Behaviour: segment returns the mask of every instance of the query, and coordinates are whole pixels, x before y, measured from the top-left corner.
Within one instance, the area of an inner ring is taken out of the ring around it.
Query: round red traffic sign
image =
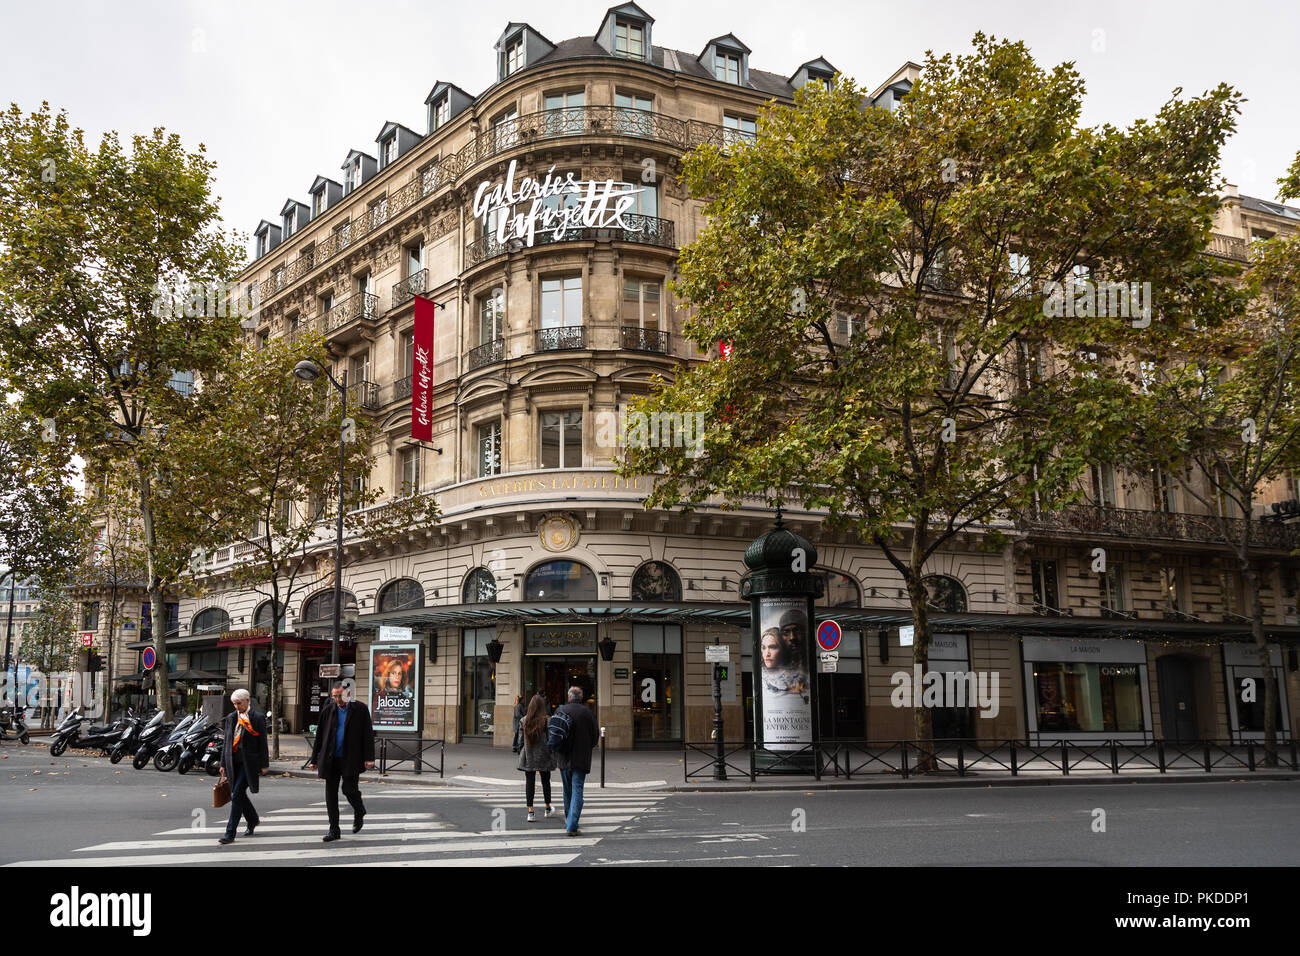
[[[156,650],[152,647],[147,647],[143,650],[142,657],[143,668],[146,670],[152,670],[156,663]]]
[[[832,651],[837,648],[841,638],[841,627],[833,620],[826,620],[819,625],[817,633],[817,641],[822,650]]]

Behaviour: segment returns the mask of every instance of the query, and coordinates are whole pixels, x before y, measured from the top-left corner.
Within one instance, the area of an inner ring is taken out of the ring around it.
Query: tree
[[[1206,482],[1185,481],[1182,488],[1202,504],[1219,539],[1231,548],[1242,580],[1246,586],[1252,635],[1265,677],[1265,762],[1276,767],[1278,688],[1267,646],[1258,554],[1268,527],[1253,518],[1255,509],[1267,485],[1300,462],[1300,236],[1294,235],[1255,243],[1250,265],[1230,289],[1220,285],[1202,295],[1194,320],[1182,324],[1169,348],[1152,364],[1151,389],[1158,412],[1144,443],[1158,463],[1174,469],[1194,465]]]
[[[683,330],[703,350],[730,343],[730,357],[689,367],[637,407],[643,411],[704,413],[710,423],[698,454],[629,438],[624,473],[661,473],[646,507],[694,506],[712,497],[734,504],[743,493],[784,488],[809,507],[828,509],[827,524],[878,546],[906,584],[915,629],[914,662],[928,668],[929,598],[924,581],[928,560],[958,535],[977,532],[989,547],[1001,543],[995,524],[1017,515],[1059,507],[1075,497],[1074,479],[1089,461],[1117,461],[1132,453],[1133,378],[1118,357],[1162,340],[1166,310],[1159,293],[1178,288],[1197,263],[1217,207],[1215,172],[1219,147],[1234,126],[1239,96],[1224,85],[1196,99],[1171,99],[1154,118],[1124,129],[1078,127],[1084,84],[1070,64],[1040,69],[1023,45],[976,36],[972,54],[929,56],[919,80],[894,112],[864,107],[864,91],[840,76],[831,90],[801,89],[793,107],[765,110],[755,142],[699,149],[684,162],[690,190],[704,201],[709,224],[681,254],[676,293],[691,310]],[[916,738],[931,739],[930,712],[915,707]],[[1100,297],[1092,279],[1116,283]]]
[[[309,386],[291,375],[295,364],[306,357],[328,367],[320,337],[276,338],[261,348],[245,346],[229,369],[210,384],[198,398],[200,428],[181,428],[172,437],[179,457],[201,457],[210,465],[189,488],[186,498],[194,512],[214,526],[222,543],[235,543],[240,554],[228,577],[233,585],[261,592],[271,600],[270,647],[272,665],[273,755],[278,759],[282,688],[274,666],[283,616],[302,586],[300,575],[312,554],[333,545],[338,496],[340,432],[348,438],[343,444],[346,481],[343,491],[345,533],[380,541],[437,522],[438,508],[433,495],[398,496],[382,508],[373,508],[384,498],[384,490],[367,482],[376,459],[373,448],[380,437],[373,421],[359,414],[343,417],[335,389],[323,375]]]
[[[202,152],[188,153],[178,137],[161,129],[134,137],[127,151],[113,132],[104,136],[97,150],[86,147],[83,132],[71,128],[65,113],[53,115],[47,105],[26,117],[16,104],[0,116],[0,369],[9,387],[21,393],[24,408],[53,421],[81,455],[132,475],[162,688],[167,687],[164,590],[178,578],[177,552],[190,552],[173,532],[187,531],[181,507],[162,513],[168,496],[175,500],[185,487],[168,444],[168,428],[187,416],[190,384],[219,369],[238,333],[239,310],[226,307],[228,283],[244,253],[220,232],[216,197],[211,194],[213,165]],[[217,292],[186,301],[184,309],[159,290],[186,286]],[[171,486],[160,483],[163,464],[169,467]],[[205,466],[202,460],[184,463],[197,472]],[[162,708],[170,717],[170,702],[162,693]]]
[[[46,585],[59,587],[74,563],[82,542],[83,516],[72,482],[72,464],[68,445],[44,422],[40,422],[5,401],[0,402],[0,460],[6,464],[0,471],[0,566],[5,569],[0,578],[8,578],[11,589],[23,581],[40,579]],[[6,685],[17,689],[17,660],[12,641],[14,600],[10,600],[5,626],[4,667],[8,668],[13,660],[14,680]]]
[[[47,582],[38,588],[40,604],[24,636],[24,658],[30,663],[34,663],[47,680],[50,693],[45,702],[41,727],[50,728],[57,703],[55,687],[59,675],[73,669],[74,658],[80,651],[76,630],[75,607],[60,582]],[[80,701],[80,689],[73,689],[74,697]]]

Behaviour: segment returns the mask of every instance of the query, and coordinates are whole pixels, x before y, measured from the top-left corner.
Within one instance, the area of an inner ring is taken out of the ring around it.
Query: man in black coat
[[[341,837],[338,798],[340,784],[354,811],[353,833],[361,831],[366,812],[359,788],[359,776],[363,768],[372,769],[374,765],[374,737],[370,713],[366,705],[358,701],[348,701],[342,682],[336,681],[330,690],[334,705],[325,705],[321,716],[309,769],[317,769],[319,777],[326,781],[326,799],[330,830],[323,839],[325,843],[337,840]]]
[[[570,836],[580,836],[579,824],[584,798],[585,779],[591,768],[593,751],[599,741],[600,731],[593,714],[583,701],[583,689],[577,686],[569,688],[567,702],[556,710],[569,716],[570,724],[568,746],[566,750],[556,754],[556,761],[562,778],[566,832]]]
[[[249,691],[240,688],[230,695],[235,711],[225,717],[223,725],[222,771],[231,787],[230,814],[226,831],[219,843],[226,845],[234,842],[239,819],[242,815],[247,821],[246,836],[252,836],[259,821],[258,814],[247,796],[248,792],[257,793],[259,788],[259,776],[268,772],[269,762],[265,717],[251,711]]]

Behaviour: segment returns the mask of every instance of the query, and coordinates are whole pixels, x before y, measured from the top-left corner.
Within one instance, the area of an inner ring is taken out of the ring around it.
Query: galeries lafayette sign
[[[527,246],[532,246],[537,233],[552,233],[558,241],[572,228],[619,229],[639,232],[641,227],[629,225],[623,218],[636,204],[636,195],[643,189],[614,181],[576,180],[571,172],[562,178],[554,175],[554,165],[541,180],[526,176],[515,182],[516,160],[511,160],[503,183],[481,182],[476,192],[472,212],[477,219],[498,212],[494,237],[501,243],[517,239]],[[560,199],[558,203],[545,204],[547,199],[576,195],[577,201]]]

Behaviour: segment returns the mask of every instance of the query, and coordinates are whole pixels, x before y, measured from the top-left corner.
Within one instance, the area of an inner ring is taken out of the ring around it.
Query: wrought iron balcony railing
[[[408,376],[404,378],[396,380],[389,388],[389,393],[386,398],[385,404],[388,404],[409,399],[412,394],[412,376]]]
[[[422,269],[393,285],[392,296],[392,307],[396,308],[410,301],[415,295],[425,293],[428,279],[428,269]]]
[[[323,314],[323,331],[327,335],[356,320],[362,319],[372,321],[378,317],[378,296],[367,293],[355,293]]]
[[[673,221],[662,218],[629,213],[623,217],[626,227],[601,229],[590,227],[568,228],[561,237],[554,232],[538,232],[534,238],[534,247],[547,244],[564,242],[604,240],[644,244],[675,249],[675,230]],[[511,243],[498,241],[493,233],[470,244],[467,248],[466,260],[468,265],[475,265],[508,252]]]
[[[662,331],[632,326],[622,326],[621,331],[621,343],[622,349],[669,354],[670,334]]]
[[[358,407],[364,410],[376,410],[380,407],[379,396],[379,387],[377,383],[361,380],[347,385],[349,407]]]
[[[537,330],[536,335],[536,351],[565,350],[580,349],[584,348],[584,329],[581,325]]]
[[[468,354],[468,367],[470,371],[503,361],[505,356],[505,342],[504,338],[498,338],[471,349]]]
[[[1088,504],[1079,504],[1018,522],[1022,529],[1033,532],[1098,535],[1138,539],[1165,540],[1214,544],[1225,543],[1224,530],[1239,540],[1244,530],[1244,519],[1185,513],[1132,509],[1106,508]],[[1300,546],[1300,527],[1252,520],[1250,526],[1250,539],[1255,546],[1272,550],[1293,550]]]

